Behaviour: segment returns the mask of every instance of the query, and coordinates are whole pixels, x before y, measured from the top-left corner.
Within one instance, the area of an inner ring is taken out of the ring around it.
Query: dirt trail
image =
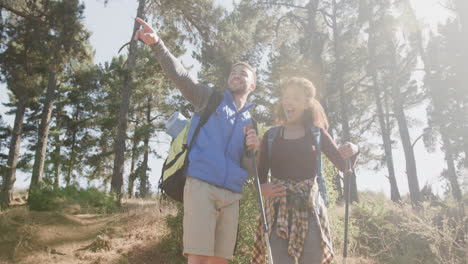
[[[28,264],[59,263],[158,263],[158,240],[167,232],[164,219],[167,214],[175,214],[175,208],[169,204],[160,205],[154,201],[128,200],[120,213],[108,215],[92,214],[81,214],[73,215],[48,212],[31,212],[25,206],[8,210],[0,215],[0,263],[24,263]]]

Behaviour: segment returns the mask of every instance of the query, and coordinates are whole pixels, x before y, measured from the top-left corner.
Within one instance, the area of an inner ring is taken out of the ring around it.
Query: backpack
[[[317,154],[316,166],[317,168],[317,181],[319,189],[319,192],[323,199],[326,206],[328,206],[329,201],[327,195],[326,185],[322,175],[322,162],[321,158],[320,137],[321,133],[319,128],[313,125],[311,127],[312,133],[314,140],[314,144]],[[277,126],[271,128],[268,134],[267,142],[268,154],[268,166],[271,170],[271,159],[272,153],[271,149],[272,149],[273,142],[281,126]]]
[[[183,193],[186,177],[186,172],[188,165],[188,154],[201,128],[208,120],[212,113],[216,112],[216,109],[223,99],[223,94],[216,90],[210,95],[207,105],[201,114],[200,119],[189,144],[187,145],[188,132],[193,118],[190,121],[171,143],[168,155],[163,165],[158,188],[164,196],[166,195],[179,202],[183,202]]]

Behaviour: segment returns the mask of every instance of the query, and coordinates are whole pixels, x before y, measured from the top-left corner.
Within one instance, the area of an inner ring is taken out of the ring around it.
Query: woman
[[[274,263],[287,264],[294,264],[297,257],[299,264],[331,263],[333,252],[324,197],[327,197],[317,183],[317,157],[314,142],[313,130],[314,126],[320,129],[320,149],[339,170],[346,171],[346,160],[351,160],[351,164],[355,164],[358,151],[358,147],[350,142],[338,147],[328,133],[328,122],[322,106],[315,98],[316,90],[313,84],[306,79],[294,77],[290,79],[282,90],[280,103],[276,113],[278,121],[281,126],[267,130],[260,146],[258,171],[260,179],[262,194],[266,197],[265,202],[266,217],[270,228],[270,241]],[[261,221],[259,221],[252,263],[265,263],[265,253]],[[270,150],[269,149],[268,138],[275,133]],[[271,171],[271,182],[267,182],[268,171]]]

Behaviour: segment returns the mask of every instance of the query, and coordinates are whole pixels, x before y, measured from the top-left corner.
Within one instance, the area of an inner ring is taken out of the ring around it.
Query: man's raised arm
[[[199,83],[183,66],[178,59],[173,56],[153,29],[143,20],[137,17],[136,20],[141,24],[143,28],[137,31],[134,38],[136,40],[141,40],[146,44],[150,46],[164,71],[169,78],[173,81],[184,97],[186,99],[194,106],[196,112],[200,112],[207,104],[209,96],[213,90]]]

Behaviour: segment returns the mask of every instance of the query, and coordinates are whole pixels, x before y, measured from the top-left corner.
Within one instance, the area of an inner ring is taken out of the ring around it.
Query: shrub
[[[170,215],[166,216],[166,223],[169,231],[161,240],[161,263],[167,263],[182,264],[186,262],[186,258],[182,255],[183,249],[183,243],[182,239],[183,233],[183,216],[184,212],[182,204],[177,202],[177,211],[176,215]]]
[[[445,205],[438,206],[425,202],[419,210],[413,210],[409,204],[396,204],[385,198],[383,194],[376,195],[371,193],[360,193],[362,202],[353,204],[352,206],[349,229],[349,251],[351,255],[365,257],[381,263],[395,264],[404,263],[448,263],[461,264],[466,262],[468,234],[463,229],[467,219],[462,213],[449,213],[457,210]],[[344,208],[338,207],[332,210],[330,219],[334,241],[335,253],[342,252],[343,240],[343,216]]]
[[[89,213],[89,212],[100,213],[111,213],[117,211],[118,209],[115,197],[99,190],[93,187],[86,189],[82,189],[75,186],[69,186],[61,188],[54,188],[51,186],[45,185],[40,187],[31,189],[29,193],[28,203],[30,210],[41,211],[61,211],[68,206],[74,204],[79,204],[82,211]]]
[[[242,198],[240,202],[239,230],[235,254],[232,263],[250,263],[251,258],[252,254],[258,221],[260,214],[260,208],[258,200],[258,195],[255,186],[253,182],[249,182],[244,185]]]

